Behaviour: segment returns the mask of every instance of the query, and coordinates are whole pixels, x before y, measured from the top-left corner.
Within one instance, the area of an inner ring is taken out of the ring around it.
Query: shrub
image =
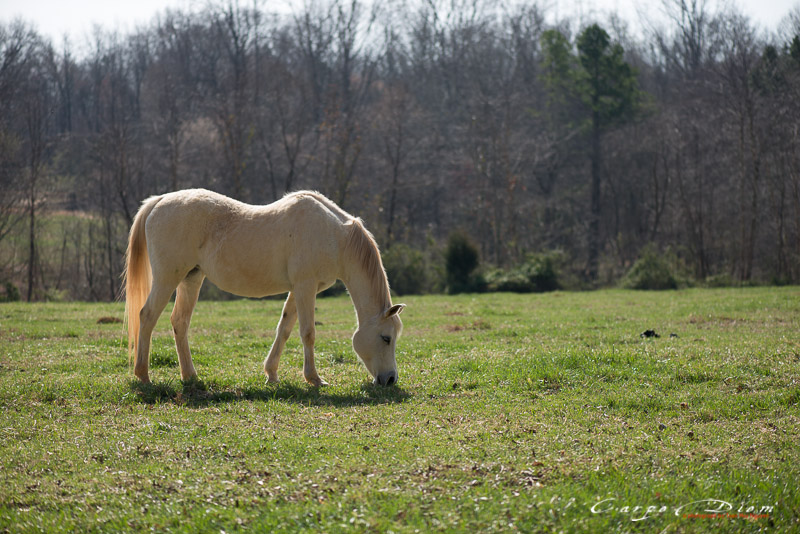
[[[526,293],[534,291],[533,286],[528,278],[518,269],[507,271],[500,269],[495,269],[487,274],[486,279],[488,291],[495,292],[507,292]]]
[[[523,265],[524,273],[533,286],[535,292],[543,292],[554,291],[561,288],[553,254],[542,254],[529,257],[528,261]]]
[[[321,297],[333,297],[345,294],[347,291],[346,287],[341,280],[336,280],[333,285],[323,291],[318,295]]]
[[[643,249],[639,258],[634,264],[623,280],[623,286],[631,289],[652,290],[678,289],[678,281],[669,263],[657,250],[654,246],[648,245]]]
[[[515,292],[520,293],[553,291],[561,288],[556,265],[556,253],[549,253],[529,256],[525,263],[514,269],[506,271],[498,269],[490,273],[487,277],[488,291]]]
[[[461,233],[452,233],[449,238],[445,253],[445,261],[447,292],[453,294],[467,292],[481,292],[486,286],[483,276],[476,272],[479,265],[479,255],[478,250],[471,242],[467,236]]]
[[[47,302],[67,302],[69,299],[69,294],[68,290],[64,289],[50,288],[46,288],[43,292],[44,300]]]
[[[729,273],[721,273],[719,274],[711,275],[705,278],[704,283],[705,287],[713,288],[732,287],[737,285]]]
[[[382,259],[392,291],[399,295],[412,294],[421,294],[429,291],[431,277],[425,257],[422,252],[407,245],[398,243],[383,252]]]
[[[3,284],[5,289],[4,294],[0,294],[0,302],[16,302],[20,300],[20,294],[19,290],[16,285],[9,281],[7,281]]]

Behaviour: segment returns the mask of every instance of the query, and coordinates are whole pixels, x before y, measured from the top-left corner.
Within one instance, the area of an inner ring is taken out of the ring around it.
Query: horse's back
[[[339,253],[345,233],[344,224],[352,217],[322,195],[306,191],[290,194],[267,206],[252,206],[206,190],[196,189],[169,193],[162,196],[148,218],[147,225],[148,247],[154,269],[168,276],[183,276],[191,269],[199,267],[211,281],[226,291],[247,296],[260,296],[288,291],[300,280],[311,278],[327,283],[335,280],[339,270]]]
[[[293,203],[299,206],[302,205],[304,210],[311,210],[315,209],[334,215],[342,224],[355,218],[325,196],[318,192],[314,191],[303,190],[288,194],[277,202],[284,202]]]
[[[165,194],[161,196],[157,204],[153,209],[146,223],[147,241],[162,254],[167,254],[170,249],[177,255],[188,257],[193,255],[190,251],[198,251],[217,234],[225,233],[226,229],[247,211],[247,205],[213,192],[202,189],[189,189]]]
[[[159,197],[159,211],[169,210],[172,214],[181,218],[196,216],[220,216],[232,218],[239,217],[253,217],[258,215],[283,214],[294,217],[312,217],[316,215],[333,216],[342,223],[355,218],[319,192],[305,190],[290,193],[268,205],[250,205],[215,192],[204,189],[188,189],[164,194]]]

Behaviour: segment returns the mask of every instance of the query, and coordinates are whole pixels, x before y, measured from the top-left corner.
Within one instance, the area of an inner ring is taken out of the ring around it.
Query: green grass
[[[399,388],[373,388],[349,345],[355,318],[347,296],[317,302],[317,368],[331,386],[316,390],[302,382],[302,348],[295,332],[281,361],[281,384],[266,385],[261,369],[280,313],[281,301],[199,302],[189,334],[201,383],[182,384],[166,311],[154,336],[150,387],[132,380],[121,324],[97,324],[98,317],[122,315],[122,304],[1,304],[0,320],[0,532],[66,531],[103,532],[142,530],[179,532],[264,531],[451,532],[709,532],[800,531],[800,287],[659,292],[605,291],[601,292],[406,298],[405,329],[398,348]],[[732,508],[713,518],[705,499],[724,501]],[[662,337],[642,340],[638,333],[653,327]]]

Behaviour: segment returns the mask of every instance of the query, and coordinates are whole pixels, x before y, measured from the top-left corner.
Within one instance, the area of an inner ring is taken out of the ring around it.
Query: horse
[[[287,340],[297,321],[304,351],[303,375],[306,381],[316,387],[327,385],[317,372],[314,359],[316,295],[341,279],[347,288],[356,312],[357,328],[352,337],[353,349],[377,385],[388,386],[397,383],[396,344],[402,330],[401,313],[406,304],[392,304],[389,286],[376,241],[360,219],[349,214],[320,193],[309,191],[291,193],[271,204],[260,206],[250,205],[204,189],[189,189],[151,197],[143,202],[132,223],[127,246],[124,280],[129,359],[135,358],[134,374],[142,383],[149,383],[149,354],[152,330],[172,295],[177,293],[171,316],[182,381],[197,378],[188,343],[188,329],[203,281],[207,278],[223,290],[243,297],[261,297],[288,292],[272,346],[263,363],[268,382],[277,382],[279,360]]]

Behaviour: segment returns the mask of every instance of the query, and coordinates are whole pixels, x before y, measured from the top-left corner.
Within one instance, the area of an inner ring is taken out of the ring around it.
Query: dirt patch
[[[477,320],[470,324],[466,325],[446,325],[445,328],[448,332],[456,332],[470,330],[488,330],[492,328],[491,324],[486,321],[482,320]]]

